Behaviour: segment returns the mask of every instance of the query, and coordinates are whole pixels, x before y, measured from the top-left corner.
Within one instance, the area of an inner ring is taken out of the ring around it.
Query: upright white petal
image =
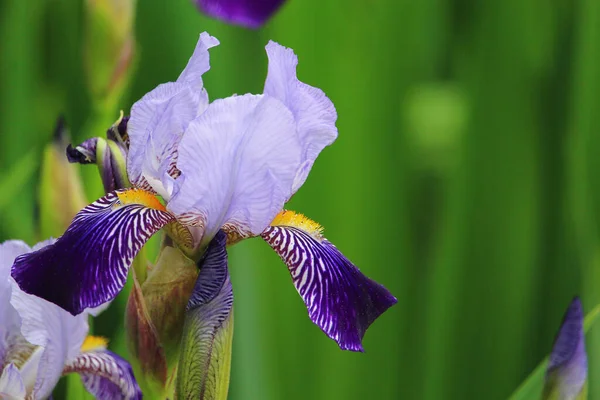
[[[185,133],[180,145],[177,165],[182,175],[177,179],[174,194],[167,208],[185,220],[196,219],[205,229],[205,238],[210,239],[224,223],[234,225],[241,233],[256,235],[261,233],[280,210],[291,194],[293,182],[300,163],[302,149],[297,136],[292,112],[279,101],[271,97],[251,95],[244,95],[218,100],[211,104],[205,113],[191,123]]]
[[[200,37],[194,53],[177,81],[160,85],[133,105],[128,126],[130,142],[127,164],[128,175],[131,182],[140,187],[150,187],[167,199],[172,189],[172,181],[177,174],[174,168],[177,158],[177,147],[188,124],[208,107],[208,96],[203,87],[202,76],[210,68],[208,49],[218,45],[218,41],[204,32]]]
[[[292,50],[271,41],[266,47],[267,54],[269,59],[268,73],[264,90],[265,95],[273,96],[285,104],[292,112],[296,121],[298,137],[302,147],[302,161],[295,178],[292,192],[296,192],[306,179],[315,160],[323,148],[333,143],[337,137],[338,132],[335,123],[337,119],[337,115],[334,105],[322,90],[308,85],[298,80],[296,76],[297,57]]]

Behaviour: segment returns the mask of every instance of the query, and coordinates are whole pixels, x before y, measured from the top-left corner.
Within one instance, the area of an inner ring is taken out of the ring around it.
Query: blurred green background
[[[212,68],[204,80],[211,98],[261,91],[266,71],[265,45],[270,38],[294,49],[299,57],[299,79],[323,89],[337,106],[340,138],[322,153],[307,182],[288,206],[325,225],[327,237],[369,276],[389,288],[400,301],[373,325],[364,338],[365,354],[344,353],[311,322],[282,262],[261,240],[246,240],[230,250],[230,264],[236,301],[234,347],[230,399],[506,399],[550,350],[562,315],[573,295],[580,294],[587,310],[600,303],[600,256],[598,245],[600,214],[600,185],[596,172],[600,166],[600,3],[596,0],[507,0],[491,2],[460,0],[290,0],[262,30],[254,31],[228,25],[200,15],[190,0],[140,0],[136,9],[137,69],[125,94],[109,113],[96,110],[84,75],[84,2],[79,0],[0,0],[0,239],[20,238],[31,244],[39,240],[37,195],[42,147],[50,141],[57,115],[65,114],[75,143],[92,136],[102,136],[121,108],[127,113],[132,103],[160,83],[175,80],[191,54],[199,33],[205,30],[220,39],[222,45],[210,51]],[[600,327],[588,333],[590,399],[600,399]],[[95,326],[112,336],[113,348],[124,354],[122,319],[117,303]],[[93,167],[84,172],[88,201],[100,196],[103,190]]]

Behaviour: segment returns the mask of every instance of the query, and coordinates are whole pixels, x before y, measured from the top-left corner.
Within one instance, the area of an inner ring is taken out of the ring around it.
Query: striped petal
[[[106,350],[97,351],[83,352],[64,368],[63,374],[75,372],[80,374],[84,385],[89,392],[99,399],[107,400],[136,399],[142,399],[142,393],[136,381],[131,367],[128,362],[116,354]]]
[[[307,306],[310,318],[317,325],[344,350],[363,351],[362,339],[367,329],[376,318],[397,302],[396,298],[384,287],[363,275],[337,248],[321,235],[322,229],[319,225],[303,216],[289,211],[282,211],[261,236],[280,256],[289,268],[294,285]]]
[[[75,316],[85,309],[98,306],[114,298],[124,285],[131,262],[143,245],[155,232],[168,223],[174,221],[173,217],[156,198],[147,192],[137,189],[113,191],[86,207],[78,213],[65,233],[55,244],[17,258],[12,268],[12,276],[24,292],[38,296],[58,305]]]
[[[200,266],[200,272],[192,295],[188,303],[186,319],[183,332],[181,351],[176,388],[177,398],[188,398],[223,400],[227,398],[231,358],[233,327],[233,294],[227,266],[226,235],[220,230],[208,247],[205,257]]]

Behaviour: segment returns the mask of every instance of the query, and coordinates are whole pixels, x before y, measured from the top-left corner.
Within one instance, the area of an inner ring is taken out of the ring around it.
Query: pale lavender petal
[[[289,110],[279,101],[270,97],[245,95],[214,101],[205,112],[190,124],[181,142],[177,166],[182,174],[175,182],[176,188],[167,208],[188,223],[194,221],[205,229],[205,240],[212,238],[223,225],[228,224],[246,234],[258,235],[266,228],[290,195],[293,180],[299,164],[301,151],[295,131],[293,118]]]
[[[284,2],[284,0],[194,0],[202,12],[212,17],[222,20],[226,22],[251,28],[257,28],[264,24],[278,9]]]
[[[0,379],[0,399],[7,400],[21,400],[25,398],[26,394],[25,387],[20,373],[17,367],[11,363],[6,366],[1,372]]]
[[[572,301],[564,316],[560,329],[556,338],[547,368],[545,392],[549,393],[553,392],[558,393],[560,398],[568,399],[575,398],[582,391],[587,379],[587,356],[585,348],[584,326],[583,325],[584,317],[583,308],[580,300],[577,296]]]
[[[78,213],[65,233],[55,244],[17,258],[12,269],[12,275],[22,290],[56,304],[74,315],[81,313],[84,309],[98,306],[114,298],[124,285],[131,262],[143,245],[155,232],[175,219],[170,213],[138,203],[128,203],[121,200],[119,196],[141,193],[135,189],[112,192],[86,207]]]
[[[127,164],[129,180],[138,187],[151,187],[167,200],[172,189],[172,181],[179,173],[175,168],[178,144],[188,124],[208,107],[208,96],[203,87],[202,76],[210,67],[208,49],[218,45],[218,40],[203,32],[188,64],[176,82],[161,84],[133,105],[127,127],[130,143]]]
[[[80,374],[84,385],[89,392],[99,399],[108,400],[123,400],[142,399],[142,393],[137,383],[130,365],[128,362],[116,354],[106,350],[81,353],[63,369],[65,374],[74,372]]]
[[[338,132],[336,126],[337,115],[334,105],[322,90],[308,85],[298,80],[296,74],[296,68],[298,60],[292,49],[286,48],[272,41],[266,47],[269,60],[268,73],[264,90],[265,95],[275,97],[286,105],[292,112],[296,121],[299,140],[303,149],[301,165],[295,178],[292,192],[296,192],[305,181],[315,160],[323,148],[333,143],[337,137]]]
[[[278,253],[289,269],[295,286],[308,308],[309,317],[317,325],[344,350],[363,351],[362,339],[367,329],[380,315],[397,302],[396,298],[384,287],[366,277],[332,244],[324,238],[318,238],[299,228],[288,226],[269,226],[261,236]]]
[[[81,346],[88,331],[87,313],[74,316],[56,305],[36,296],[30,295],[18,289],[15,284],[11,299],[11,303],[18,312],[21,319],[21,333],[29,343],[43,347],[43,353],[35,353],[40,357],[39,366],[35,380],[34,391],[39,398],[45,398],[50,394],[60,378],[63,367],[68,360],[74,358],[80,351]]]

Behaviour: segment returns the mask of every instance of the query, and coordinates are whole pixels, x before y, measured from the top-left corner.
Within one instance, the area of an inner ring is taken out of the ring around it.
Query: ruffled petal
[[[295,131],[295,125],[290,111],[275,98],[253,95],[231,97],[213,102],[203,114],[189,125],[181,142],[177,166],[182,174],[175,182],[176,188],[167,208],[183,220],[204,227],[206,244],[225,223],[235,227],[244,235],[258,235],[265,229],[290,195],[293,181],[300,162],[301,149]]]
[[[20,373],[17,367],[11,363],[4,368],[0,377],[0,399],[7,400],[20,400],[24,399],[26,395],[25,387]]]
[[[64,368],[64,374],[74,372],[80,374],[84,385],[89,392],[99,399],[108,400],[121,400],[142,399],[142,393],[136,381],[131,367],[129,363],[118,355],[107,350],[83,352]]]
[[[367,329],[376,318],[398,301],[386,288],[363,275],[337,248],[321,235],[322,227],[301,215],[285,210],[273,221],[272,225],[265,230],[261,236],[280,256],[289,268],[294,285],[306,304],[310,318],[317,325],[344,350],[363,351],[362,339]]]
[[[173,216],[165,210],[155,197],[138,189],[111,192],[85,208],[78,213],[65,233],[55,244],[17,258],[12,269],[12,276],[23,291],[40,297],[58,305],[75,316],[85,309],[98,306],[114,298],[123,287],[127,277],[127,273],[133,259],[147,240],[164,225],[174,220]]]
[[[210,67],[208,49],[218,45],[218,40],[203,32],[188,64],[176,82],[161,84],[133,105],[127,127],[130,143],[127,164],[129,179],[134,185],[144,188],[150,187],[168,200],[172,190],[172,180],[179,174],[175,167],[177,159],[177,150],[179,142],[188,124],[208,107],[208,96],[203,87],[202,76]]]
[[[585,388],[587,377],[587,356],[585,348],[584,325],[584,317],[583,308],[580,299],[576,297],[572,301],[564,316],[559,332],[556,338],[548,364],[543,398],[575,399]]]
[[[284,0],[263,0],[259,1],[255,0],[194,0],[201,11],[210,16],[226,22],[251,28],[257,28],[264,24],[277,10],[284,2]]]
[[[34,386],[34,393],[40,398],[45,398],[50,395],[61,376],[63,367],[68,360],[74,358],[79,352],[88,330],[87,313],[74,316],[54,304],[43,299],[26,293],[15,287],[12,293],[11,303],[18,312],[21,319],[21,333],[29,343],[43,347],[43,353],[36,352],[40,359]]]
[[[223,399],[227,397],[229,382],[233,327],[233,294],[227,266],[226,235],[220,230],[209,245],[204,259],[200,265],[200,272],[192,295],[188,303],[182,341],[176,388],[177,398]]]
[[[322,90],[308,85],[298,80],[296,76],[296,68],[298,60],[292,49],[286,48],[272,41],[266,47],[269,60],[268,73],[264,90],[265,95],[272,96],[278,99],[291,110],[297,123],[298,135],[302,148],[302,155],[301,164],[295,177],[292,192],[295,193],[305,181],[315,160],[323,148],[333,143],[337,137],[338,132],[336,126],[337,114],[333,104]]]

